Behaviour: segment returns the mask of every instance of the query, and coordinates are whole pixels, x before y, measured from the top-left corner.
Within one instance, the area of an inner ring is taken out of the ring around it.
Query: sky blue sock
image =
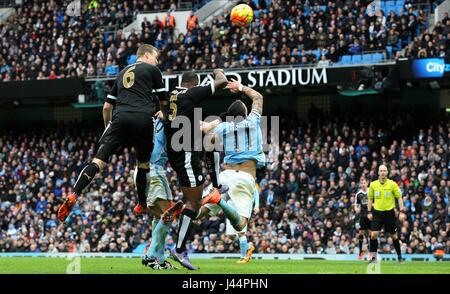
[[[150,247],[148,251],[147,256],[150,258],[155,258],[156,256],[156,251],[158,243],[158,239],[159,235],[157,230],[157,226],[155,227],[154,225],[152,232],[152,238]]]
[[[155,241],[155,256],[157,257],[160,264],[164,263],[165,259],[165,253],[164,255],[166,237],[170,226],[170,224],[163,224],[162,220],[159,220],[154,230],[158,237]]]
[[[239,244],[241,253],[241,257],[245,258],[247,253],[247,251],[249,248],[249,246],[248,241],[246,236],[245,235],[241,237],[239,237]]]
[[[236,228],[240,223],[241,222],[241,218],[236,209],[234,208],[224,200],[222,198],[218,204],[220,208],[221,208],[225,215],[230,221],[231,225]]]

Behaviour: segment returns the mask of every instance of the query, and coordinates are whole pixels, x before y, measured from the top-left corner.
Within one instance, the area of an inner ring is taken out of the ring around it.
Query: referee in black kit
[[[157,66],[159,53],[158,49],[150,45],[144,44],[137,49],[137,62],[126,67],[120,72],[105,102],[103,109],[103,117],[105,125],[105,129],[99,141],[100,146],[94,158],[81,172],[74,186],[73,191],[60,207],[58,213],[58,220],[65,221],[76,201],[76,197],[80,196],[84,188],[89,185],[97,173],[101,172],[105,167],[111,155],[115,153],[122,146],[132,146],[136,149],[137,167],[135,178],[139,201],[138,205],[134,208],[134,212],[139,215],[146,211],[146,200],[147,174],[149,170],[149,157],[153,149],[153,117],[160,108],[165,113],[168,106],[167,92],[163,83],[161,72]]]
[[[396,207],[395,199],[398,200],[400,212],[399,217],[400,221],[405,220],[405,209],[400,189],[397,184],[397,183],[387,178],[388,174],[388,170],[386,165],[380,165],[378,171],[378,179],[370,184],[368,195],[368,213],[367,217],[371,220],[370,251],[372,257],[370,258],[369,262],[375,262],[378,249],[378,237],[382,227],[384,227],[384,232],[389,234],[392,239],[398,258],[399,263],[403,262],[397,231],[395,207]]]

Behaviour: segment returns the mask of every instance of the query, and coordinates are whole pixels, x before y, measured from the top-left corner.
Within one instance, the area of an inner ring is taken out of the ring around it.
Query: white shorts
[[[222,199],[237,210],[240,215],[248,219],[250,219],[253,210],[255,193],[257,193],[254,177],[245,172],[232,170],[226,170],[219,174],[219,184],[227,185],[229,188],[228,192],[222,195]],[[209,204],[204,205],[209,209],[209,216],[217,215],[221,208],[217,205]],[[235,235],[239,233],[233,227],[228,219],[226,219],[226,235]],[[203,192],[202,198],[206,196],[210,191],[212,185],[211,183]],[[247,232],[247,225],[241,232]]]
[[[154,206],[157,200],[160,199],[170,201],[174,200],[173,199],[171,191],[166,175],[165,169],[162,167],[154,165],[150,165],[150,172],[148,176],[149,178],[149,186],[147,189],[147,206],[150,207]]]
[[[254,200],[254,192],[256,188],[255,184],[255,180],[251,174],[242,171],[230,170],[225,170],[219,174],[219,178],[218,181],[220,184],[228,186],[229,190],[228,189],[227,195],[229,199],[228,203],[235,208],[240,215],[248,219],[250,218],[252,212]]]

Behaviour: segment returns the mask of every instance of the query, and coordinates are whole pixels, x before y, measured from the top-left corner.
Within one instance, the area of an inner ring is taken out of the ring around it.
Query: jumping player
[[[261,118],[263,106],[263,96],[256,91],[248,87],[242,85],[239,81],[234,80],[225,87],[233,93],[237,93],[241,92],[252,99],[253,103],[251,112],[248,116],[247,108],[242,101],[237,100],[231,104],[227,111],[227,115],[234,118],[233,122],[223,122],[216,120],[203,126],[205,133],[211,130],[222,139],[225,154],[224,163],[224,171],[219,174],[219,184],[226,185],[229,189],[227,193],[229,200],[227,201],[218,193],[212,193],[203,198],[202,205],[211,204],[217,205],[221,208],[229,222],[236,232],[242,232],[247,225],[251,215],[255,194],[255,181],[257,168],[265,167],[265,155],[263,151],[261,125]],[[241,250],[247,249],[246,252],[253,247],[249,244],[250,248],[246,248],[245,244],[241,244]]]
[[[195,139],[202,139],[202,133],[200,127],[200,121],[194,121],[194,109],[199,106],[202,101],[213,95],[217,91],[224,88],[228,82],[223,70],[217,68],[214,72],[215,79],[214,82],[206,86],[198,86],[199,82],[199,78],[195,72],[185,72],[182,77],[181,86],[174,90],[170,95],[170,109],[167,116],[165,127],[165,131],[167,139],[167,149],[168,159],[171,166],[177,174],[178,178],[184,198],[185,207],[182,202],[178,202],[170,208],[163,214],[162,218],[165,223],[171,222],[177,214],[182,213],[179,223],[177,238],[176,248],[172,253],[172,257],[182,265],[191,270],[197,269],[190,262],[185,249],[186,242],[190,235],[192,228],[192,222],[196,217],[202,195],[204,179],[201,167],[202,147],[197,151]],[[190,125],[187,129],[187,134],[188,138],[182,136],[183,142],[179,142],[180,134],[185,128],[184,124]],[[214,189],[212,193],[219,193],[218,189]],[[185,139],[191,142],[186,143]]]
[[[104,104],[103,114],[105,129],[99,141],[100,146],[93,160],[81,171],[73,189],[73,193],[68,196],[58,210],[58,219],[63,222],[69,214],[76,202],[76,198],[81,195],[83,189],[89,185],[97,173],[101,172],[105,167],[111,155],[116,152],[119,147],[130,145],[134,146],[136,150],[137,165],[136,182],[138,197],[138,205],[134,208],[134,212],[139,215],[146,211],[146,201],[147,175],[149,171],[148,155],[152,153],[153,147],[153,117],[158,108],[166,112],[167,102],[167,94],[163,82],[161,73],[157,66],[159,53],[157,49],[150,45],[144,44],[137,49],[137,62],[126,67],[120,72]]]
[[[154,269],[175,269],[166,259],[164,253],[166,237],[169,229],[170,223],[166,224],[161,221],[161,214],[169,208],[173,199],[169,184],[167,178],[165,168],[167,163],[166,142],[161,112],[158,112],[159,118],[156,118],[154,124],[154,147],[150,158],[150,162],[149,184],[147,196],[147,206],[153,215],[152,230],[152,239],[150,247],[147,254],[143,259],[143,264]]]

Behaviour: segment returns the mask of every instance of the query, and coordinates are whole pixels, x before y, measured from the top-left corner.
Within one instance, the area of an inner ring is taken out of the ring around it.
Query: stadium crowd
[[[119,1],[113,0],[103,1],[93,0],[83,8],[82,17],[71,17],[65,14],[65,6],[53,1],[29,1],[16,8],[16,14],[0,26],[0,77],[2,81],[37,79],[51,79],[67,77],[113,75],[131,61],[138,45],[143,42],[155,45],[161,49],[160,68],[168,73],[191,69],[232,68],[271,65],[304,65],[315,64],[326,66],[339,62],[340,56],[380,50],[389,58],[405,56],[415,58],[447,56],[450,39],[450,20],[448,15],[430,31],[426,11],[416,4],[423,1],[405,1],[403,9],[397,12],[384,10],[381,16],[367,16],[366,9],[371,0],[350,1],[300,0],[245,1],[255,9],[255,20],[248,29],[239,29],[228,21],[229,10],[214,18],[210,25],[193,23],[186,34],[179,33],[174,29],[169,17],[162,19],[145,20],[141,25],[141,31],[133,31],[128,35],[122,30],[123,26],[131,22],[137,11],[157,9],[171,10],[176,9],[178,1],[153,1],[149,0]]]
[[[448,117],[439,124],[415,130],[413,117],[395,119],[380,117],[329,120],[325,118],[300,123],[293,116],[283,116],[280,147],[271,146],[265,175],[259,179],[261,204],[259,212],[252,218],[248,235],[259,253],[310,253],[327,254],[342,253],[357,254],[358,250],[356,233],[358,217],[352,207],[360,176],[375,180],[379,163],[387,162],[391,168],[390,177],[401,186],[407,210],[407,220],[398,224],[403,253],[433,253],[436,248],[444,247],[446,252],[450,254],[450,186],[449,171],[450,123]],[[57,208],[62,198],[68,195],[75,180],[76,172],[81,170],[85,162],[92,157],[102,130],[91,126],[63,123],[53,127],[34,130],[2,129],[0,135],[0,252],[129,252],[148,241],[151,235],[150,216],[136,217],[132,212],[137,196],[134,191],[132,176],[135,161],[126,147],[117,156],[113,156],[109,167],[104,170],[105,179],[99,176],[81,197],[68,225],[60,224],[56,217]],[[222,214],[199,221],[194,231],[193,239],[187,246],[191,252],[238,252],[237,243],[225,234],[224,218]],[[167,172],[175,199],[182,197],[175,174],[168,165]],[[392,239],[381,236],[380,251],[393,252]],[[168,247],[174,246],[175,222],[168,237]]]

